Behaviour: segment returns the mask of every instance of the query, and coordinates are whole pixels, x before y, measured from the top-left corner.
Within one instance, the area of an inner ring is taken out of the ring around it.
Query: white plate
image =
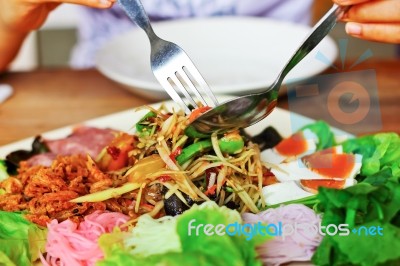
[[[213,17],[181,20],[153,23],[154,30],[160,37],[178,44],[186,51],[216,94],[242,94],[258,90],[266,87],[272,83],[281,69],[293,54],[303,40],[310,32],[310,28],[306,26],[263,18],[249,17]],[[153,99],[161,100],[169,98],[151,72],[150,63],[150,44],[143,30],[136,28],[113,39],[99,50],[96,59],[96,66],[104,75],[117,82],[134,92]],[[288,81],[310,77],[319,73],[328,67],[328,64],[316,59],[316,53],[322,53],[328,61],[333,61],[337,55],[337,46],[331,38],[327,37],[297,66],[291,72],[285,80]]]
[[[265,119],[245,130],[250,134],[255,135],[259,133],[268,126],[272,126],[282,135],[287,137],[304,125],[314,122],[314,120],[276,107],[275,110]],[[97,118],[89,120],[80,124],[88,125],[106,129],[107,127],[128,132],[133,133],[133,126],[148,110],[143,110],[137,111],[134,109],[124,111]],[[0,159],[4,157],[11,152],[20,149],[26,149],[30,150],[34,137],[31,137],[0,147]],[[72,132],[74,125],[65,127],[44,133],[41,135],[48,139],[53,139],[65,137]],[[338,129],[333,129],[336,137],[341,139],[351,137],[352,135]],[[167,107],[172,108],[178,108],[173,102],[169,101],[165,102]],[[228,96],[221,96],[217,99],[222,102],[227,100]],[[162,104],[160,103],[150,105],[156,108]]]

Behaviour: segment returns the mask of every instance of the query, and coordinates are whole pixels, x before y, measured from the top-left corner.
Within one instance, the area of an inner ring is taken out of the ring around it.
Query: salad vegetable
[[[311,130],[311,131],[318,136],[317,150],[322,150],[331,147],[335,145],[334,135],[329,125],[324,121],[320,120],[302,127],[300,130],[303,131],[307,129]]]
[[[111,265],[200,265],[261,265],[261,263],[257,258],[255,246],[269,239],[267,237],[257,237],[250,240],[246,240],[246,236],[242,235],[228,236],[230,235],[208,235],[203,231],[199,230],[199,235],[194,232],[188,234],[188,225],[194,220],[196,224],[210,224],[214,226],[221,224],[226,225],[234,223],[242,223],[242,220],[238,212],[229,209],[225,207],[220,207],[215,203],[211,201],[198,205],[193,205],[191,209],[176,217],[164,217],[159,220],[155,220],[147,215],[140,217],[137,224],[131,232],[125,232],[117,231],[109,234],[105,234],[100,237],[100,244],[105,252],[105,259],[97,264],[100,266]],[[109,242],[115,243],[110,247]]]
[[[4,160],[0,160],[0,181],[7,179],[9,176],[7,172],[6,162]]]
[[[21,212],[10,212],[0,211],[1,222],[0,225],[0,265],[13,266],[26,265],[30,265],[40,257],[38,257],[41,252],[45,252],[45,248],[47,229],[38,226],[26,220]]]
[[[326,235],[313,258],[313,262],[318,265],[398,265],[400,261],[400,217],[400,186],[399,182],[400,174],[399,168],[400,164],[400,136],[394,133],[380,133],[373,135],[363,136],[345,141],[342,145],[344,150],[348,152],[359,153],[363,155],[363,161],[360,175],[356,178],[361,182],[344,190],[320,188],[318,194],[312,199],[305,199],[304,203],[308,203],[315,206],[319,212],[323,213],[322,225],[335,224],[349,224],[351,231],[350,235],[345,237],[337,235],[333,236]],[[372,235],[364,232],[362,228],[381,228],[383,235],[378,235],[372,231]]]
[[[384,184],[376,186],[363,182],[343,190],[338,190],[321,188],[318,195],[319,201],[318,208],[323,214],[322,225],[335,224],[348,224],[351,231],[349,235],[344,237],[339,235],[329,236],[325,236],[321,244],[314,255],[313,262],[318,265],[393,265],[397,265],[400,261],[400,255],[398,251],[400,250],[400,185],[398,180],[389,180]]]
[[[398,134],[394,133],[378,133],[374,135],[369,135],[353,139],[348,140],[342,144],[345,151],[350,152],[364,154],[363,159],[361,173],[362,176],[367,177],[377,173],[384,168],[389,167],[396,172],[399,167],[400,161],[400,138]]]
[[[181,152],[176,158],[177,162],[182,165],[189,160],[198,155],[207,151],[211,150],[213,146],[211,139],[209,139],[198,141],[184,148]],[[236,132],[232,132],[222,136],[218,141],[219,149],[220,147],[221,152],[231,154],[235,154],[241,151],[244,147],[244,141],[242,137]]]

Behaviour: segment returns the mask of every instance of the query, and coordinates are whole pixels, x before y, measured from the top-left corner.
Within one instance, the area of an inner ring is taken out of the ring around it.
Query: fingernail
[[[103,6],[109,6],[113,3],[111,1],[107,0],[99,0],[99,3]]]
[[[362,26],[360,24],[352,22],[348,22],[346,25],[345,29],[347,33],[347,34],[352,35],[361,35],[362,31]]]
[[[351,5],[352,3],[352,1],[346,0],[334,0],[335,3],[339,5]]]

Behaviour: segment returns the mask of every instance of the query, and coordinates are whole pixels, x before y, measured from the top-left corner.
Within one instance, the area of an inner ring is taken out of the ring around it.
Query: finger
[[[108,8],[112,6],[116,0],[31,0],[31,2],[36,3],[54,2],[55,3],[65,3],[82,5],[91,7],[100,8]]]
[[[344,6],[350,5],[354,5],[370,1],[372,0],[333,0],[333,2],[339,5]]]
[[[382,22],[400,22],[400,0],[386,0],[384,1],[370,1],[363,4],[355,5],[350,8],[342,20],[345,21],[368,22],[368,23],[373,22],[381,23]]]
[[[351,35],[351,36],[363,39],[374,41],[390,43],[395,43],[400,44],[400,23],[392,24],[368,24],[364,23],[348,22],[345,27],[347,34]]]

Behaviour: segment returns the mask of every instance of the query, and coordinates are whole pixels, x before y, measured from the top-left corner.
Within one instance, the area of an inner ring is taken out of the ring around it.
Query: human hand
[[[78,4],[98,8],[110,8],[116,0],[0,0],[0,25],[11,31],[25,33],[38,28],[44,23],[49,13],[59,5],[62,3]]]
[[[343,6],[352,5],[345,16],[341,20],[347,22],[345,28],[347,33],[352,36],[368,40],[391,43],[400,43],[400,0],[332,0],[336,3]]]

